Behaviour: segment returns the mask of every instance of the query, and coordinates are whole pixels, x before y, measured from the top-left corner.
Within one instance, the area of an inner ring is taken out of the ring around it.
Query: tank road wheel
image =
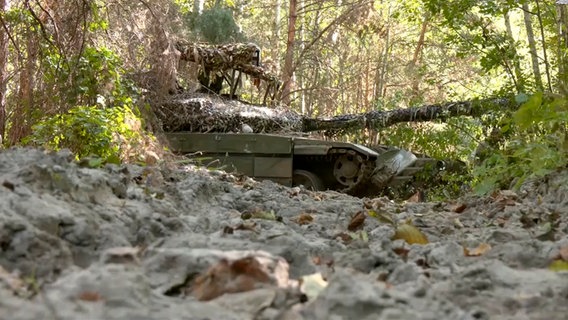
[[[326,189],[324,184],[322,180],[315,174],[309,171],[303,170],[293,170],[293,186],[297,186],[302,185],[307,189],[315,191],[323,191]]]
[[[333,173],[337,181],[343,185],[347,187],[352,187],[356,185],[363,179],[362,175],[364,171],[365,162],[361,155],[357,154],[354,150],[349,150],[335,161]]]

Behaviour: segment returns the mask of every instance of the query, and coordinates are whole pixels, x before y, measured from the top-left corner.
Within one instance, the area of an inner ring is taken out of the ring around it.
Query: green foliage
[[[80,56],[67,59],[55,51],[50,51],[45,60],[44,81],[54,87],[54,94],[50,97],[53,103],[61,106],[56,114],[45,115],[32,126],[33,133],[24,139],[23,144],[39,145],[56,150],[67,148],[76,154],[77,158],[92,156],[100,157],[106,162],[115,162],[128,157],[131,150],[142,144],[145,137],[140,130],[140,120],[135,104],[138,93],[132,83],[123,77],[122,62],[114,52],[104,47],[86,47]]]
[[[123,77],[124,72],[120,58],[112,51],[105,47],[86,47],[81,55],[70,59],[65,58],[57,52],[51,52],[47,55],[45,64],[44,81],[57,89],[52,98],[56,104],[69,105],[92,105],[97,104],[105,106],[116,106],[132,104],[137,93],[132,83]]]
[[[61,115],[50,117],[36,124],[33,128],[33,134],[25,139],[25,143],[44,146],[56,150],[67,148],[74,152],[77,158],[92,156],[103,158],[108,162],[114,162],[123,157],[125,151],[136,147],[141,139],[140,132],[128,123],[135,123],[137,118],[128,106],[109,108],[105,108],[98,106],[78,106],[73,108],[66,113]]]
[[[503,134],[509,135],[507,139],[502,141],[499,147],[491,149],[490,156],[474,169],[475,181],[474,189],[477,193],[484,194],[499,188],[507,188],[518,189],[526,179],[543,176],[568,163],[568,100],[564,98],[545,99],[541,92],[533,95],[514,113],[510,122],[503,125],[501,130]]]
[[[196,15],[193,13],[187,15],[187,20],[191,29],[199,35],[206,41],[213,44],[220,44],[230,42],[244,41],[244,36],[234,19],[232,10],[229,8],[225,8],[217,6],[210,9],[204,10],[201,15]]]

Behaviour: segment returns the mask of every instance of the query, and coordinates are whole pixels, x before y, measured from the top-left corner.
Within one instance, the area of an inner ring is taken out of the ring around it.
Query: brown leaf
[[[423,191],[420,190],[416,192],[416,193],[406,200],[408,202],[424,202],[425,200],[425,195]]]
[[[498,226],[502,228],[503,228],[508,221],[508,219],[501,217],[497,217],[495,221]]]
[[[249,291],[258,288],[260,285],[270,283],[271,281],[270,277],[255,257],[247,257],[230,262],[224,258],[195,279],[191,292],[194,297],[201,301],[208,301],[227,293],[233,293]]]
[[[473,249],[469,249],[464,247],[464,252],[465,256],[479,256],[483,255],[490,250],[491,250],[491,246],[489,244],[485,243],[481,243],[480,245]]]
[[[402,247],[398,247],[400,248],[393,248],[393,252],[399,256],[405,261],[407,260],[408,254],[410,250],[406,248]]]
[[[313,216],[309,214],[305,213],[303,213],[298,216],[292,219],[295,222],[299,225],[306,225],[312,223],[314,220]]]
[[[0,282],[7,284],[10,289],[15,293],[25,289],[25,284],[23,280],[15,274],[11,273],[6,270],[1,266],[0,267]]]
[[[241,223],[234,228],[234,230],[238,230],[251,231],[256,232],[255,226],[256,228],[256,222],[252,222],[248,223],[244,222],[245,223]]]
[[[425,244],[429,243],[427,238],[419,229],[412,225],[407,223],[403,223],[396,229],[395,234],[392,239],[393,240],[401,239],[405,240],[409,244]]]
[[[362,228],[364,224],[366,217],[364,211],[358,211],[352,218],[347,228],[348,230],[353,232]]]
[[[93,302],[97,302],[103,300],[103,298],[98,292],[92,291],[84,291],[79,294],[78,299],[84,301]]]
[[[568,246],[564,246],[566,247],[562,247],[559,252],[559,258],[563,260],[568,262]]]
[[[354,238],[350,235],[344,232],[342,232],[334,236],[334,238],[340,238],[341,241],[345,244],[349,244],[353,239]]]
[[[453,205],[452,211],[456,213],[462,213],[467,207],[468,206],[464,203],[460,203],[462,204],[458,204],[454,206]]]

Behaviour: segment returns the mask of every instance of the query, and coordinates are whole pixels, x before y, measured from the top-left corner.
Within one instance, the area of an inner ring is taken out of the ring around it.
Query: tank
[[[380,146],[373,149],[354,143],[336,142],[291,135],[253,133],[209,133],[173,132],[165,134],[173,152],[180,154],[193,154],[198,153],[207,160],[208,167],[216,167],[228,172],[239,173],[261,180],[266,179],[288,186],[300,186],[317,191],[332,190],[360,197],[378,195],[384,188],[400,186],[412,181],[417,173],[427,168],[429,164],[438,165],[437,160],[425,157],[420,157],[408,151],[385,146]]]

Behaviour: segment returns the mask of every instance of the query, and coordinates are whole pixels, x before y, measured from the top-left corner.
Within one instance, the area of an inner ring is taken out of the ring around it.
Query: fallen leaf
[[[300,291],[305,294],[308,298],[308,300],[313,300],[327,287],[328,283],[324,279],[320,273],[313,274],[301,277],[299,281]]]
[[[548,269],[552,271],[559,272],[564,271],[568,271],[568,261],[560,260],[555,260],[549,265]]]
[[[497,217],[495,221],[499,227],[503,228],[508,221],[508,219],[501,217]]]
[[[232,234],[234,233],[234,229],[233,228],[229,226],[225,226],[223,229],[223,234]]]
[[[247,257],[230,262],[226,259],[223,259],[196,278],[191,289],[191,294],[197,299],[201,301],[206,301],[214,299],[226,293],[233,293],[249,291],[258,288],[263,284],[271,283],[271,279],[259,261],[253,257]]]
[[[338,238],[345,244],[349,244],[353,239],[351,235],[347,233],[343,232],[340,233],[334,236],[335,239]]]
[[[103,300],[103,298],[98,292],[92,291],[85,291],[81,293],[80,293],[78,297],[79,300],[91,302],[97,302]]]
[[[409,244],[425,244],[429,243],[427,238],[419,229],[412,225],[408,223],[402,223],[396,230],[392,240],[396,240],[400,239],[404,240]]]
[[[464,227],[463,223],[458,219],[460,218],[456,218],[452,220],[453,224],[456,228],[460,229],[464,228]]]
[[[462,213],[467,207],[467,205],[463,203],[459,204],[458,204],[452,207],[452,211],[456,213]]]
[[[25,289],[25,284],[23,280],[14,273],[11,273],[6,270],[1,266],[0,267],[0,282],[7,284],[10,289],[15,293],[19,292]]]
[[[380,212],[372,210],[368,210],[368,215],[374,218],[380,222],[389,224],[394,225],[395,223],[393,219],[390,214],[384,211],[380,211]]]
[[[238,230],[251,231],[256,232],[255,226],[256,228],[256,222],[250,222],[248,223],[241,223],[234,228],[234,230]]]
[[[568,246],[566,246],[561,248],[559,254],[559,258],[560,258],[565,261],[568,261]]]
[[[360,229],[363,227],[366,217],[365,213],[362,211],[358,211],[352,218],[347,228],[350,231],[355,231]]]
[[[464,252],[465,256],[480,256],[491,250],[491,246],[489,244],[485,243],[481,243],[480,245],[473,249],[469,249],[464,247]]]
[[[415,203],[420,202],[424,202],[425,200],[425,196],[423,191],[417,191],[416,193],[411,196],[411,197],[406,200],[408,202],[413,202]]]
[[[406,248],[402,247],[398,247],[400,248],[393,248],[393,252],[399,256],[405,261],[407,260],[408,254],[410,250]]]
[[[6,181],[5,180],[2,184],[2,186],[10,190],[10,191],[14,191],[15,190],[15,186],[12,182]]]
[[[128,263],[138,264],[140,263],[139,259],[141,248],[139,247],[128,247],[115,247],[107,249],[103,253],[102,259],[103,263],[110,264],[130,264]]]
[[[295,222],[299,225],[306,225],[312,223],[314,220],[313,216],[309,214],[305,213],[303,213],[298,216],[292,219]]]

